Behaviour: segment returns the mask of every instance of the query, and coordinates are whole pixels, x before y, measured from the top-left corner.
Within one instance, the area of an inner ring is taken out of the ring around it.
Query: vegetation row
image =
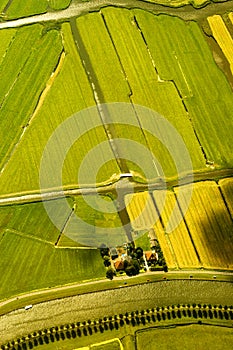
[[[2,350],[12,349],[13,350],[23,350],[32,349],[40,345],[52,343],[62,340],[79,338],[83,336],[89,336],[99,332],[102,333],[108,330],[117,330],[125,325],[130,325],[134,326],[145,325],[149,323],[179,319],[184,318],[190,318],[199,319],[199,323],[201,323],[201,319],[206,319],[233,320],[233,305],[230,306],[198,304],[192,303],[194,304],[173,305],[165,307],[158,307],[139,311],[127,312],[123,314],[105,317],[94,321],[90,320],[82,322],[75,322],[64,325],[57,326],[42,330],[36,331],[27,335],[9,342],[5,345],[1,345]]]

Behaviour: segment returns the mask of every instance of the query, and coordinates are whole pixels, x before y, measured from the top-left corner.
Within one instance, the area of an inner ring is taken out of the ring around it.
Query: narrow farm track
[[[73,17],[79,16],[86,13],[99,10],[107,5],[111,6],[131,8],[139,8],[150,11],[156,14],[164,13],[177,16],[183,19],[190,20],[198,20],[213,15],[217,13],[223,13],[228,11],[232,11],[233,4],[232,0],[226,2],[220,3],[212,3],[200,9],[196,9],[190,5],[184,6],[179,8],[175,8],[164,6],[159,5],[139,0],[114,0],[110,1],[106,0],[94,0],[89,2],[74,4],[66,9],[61,11],[51,12],[44,14],[27,17],[21,19],[9,21],[4,22],[0,23],[0,29],[14,28],[35,23],[41,23],[51,21],[58,21],[67,20]]]
[[[52,200],[52,199],[78,195],[89,195],[99,193],[103,194],[111,191],[111,192],[116,190],[117,186],[121,183],[121,187],[124,191],[125,194],[133,192],[144,191],[148,190],[148,184],[139,183],[134,181],[130,180],[130,187],[128,181],[123,183],[121,179],[120,179],[114,183],[107,183],[102,186],[96,187],[97,186],[90,187],[74,188],[54,191],[50,190],[43,192],[43,197],[41,193],[19,193],[6,196],[0,196],[0,206],[6,205],[17,204],[24,204],[34,202],[38,202],[44,200]],[[194,181],[213,180],[217,178],[224,178],[233,176],[233,169],[225,169],[221,170],[217,170],[198,174],[194,174]],[[159,181],[154,183],[150,183],[150,190],[159,189],[164,189],[164,181]],[[180,179],[179,184],[185,185],[193,182],[188,175]],[[166,183],[167,187],[176,186],[178,182],[175,180],[171,180]]]

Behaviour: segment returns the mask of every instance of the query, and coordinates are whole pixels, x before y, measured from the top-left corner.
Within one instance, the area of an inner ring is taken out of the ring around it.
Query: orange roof
[[[146,250],[145,255],[147,261],[152,260],[157,260],[156,254],[151,251],[147,251]]]
[[[124,264],[122,260],[118,260],[114,262],[114,267],[115,265],[116,270],[120,270],[124,269]]]

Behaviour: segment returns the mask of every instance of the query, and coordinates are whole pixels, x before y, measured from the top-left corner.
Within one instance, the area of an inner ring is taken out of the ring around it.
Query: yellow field
[[[190,185],[183,186],[172,191],[154,191],[153,195],[154,201],[148,192],[127,195],[125,199],[127,209],[133,229],[137,231],[148,230],[153,228],[160,244],[169,268],[179,268],[183,269],[198,268],[202,267],[210,269],[233,269],[233,224],[229,212],[233,215],[233,178],[221,180],[218,185],[213,181],[207,181],[194,184],[191,198],[188,208],[183,219],[183,213],[186,207],[187,197],[187,191],[190,191]],[[171,215],[177,202],[177,196],[179,192],[179,204],[173,218]],[[171,230],[167,229],[169,223]],[[223,198],[220,189],[222,190]]]
[[[233,12],[231,12],[230,14],[229,12],[229,17],[233,25]]]
[[[208,17],[207,19],[215,39],[216,40],[227,59],[230,65],[231,71],[233,75],[233,40],[221,16],[217,15],[213,15],[215,16]],[[229,16],[232,22],[233,19],[232,16],[232,12]]]
[[[228,178],[219,181],[219,185],[221,189],[228,207],[231,214],[232,219],[233,217],[233,178]]]
[[[174,218],[170,223],[174,229],[171,233],[165,233],[168,237],[176,257],[177,263],[180,268],[196,268],[201,266],[196,253],[188,231],[184,221],[181,213],[178,209]],[[166,228],[169,222],[170,217],[176,203],[176,199],[175,194],[171,191],[167,191],[165,204],[164,206],[163,201],[164,193],[161,191],[154,191],[153,194],[159,211],[161,216],[164,227]],[[179,224],[176,228],[176,222],[180,222]]]
[[[203,267],[208,268],[233,269],[233,263],[232,259],[233,253],[233,239],[232,235],[233,231],[233,224],[224,202],[217,184],[212,181],[203,182],[194,184],[192,198],[187,212],[185,218],[187,224],[195,246],[200,257]],[[181,208],[184,208],[185,197],[185,193],[188,189],[188,186],[184,186],[179,189],[181,197],[180,204]]]
[[[126,206],[130,219],[133,229],[137,231],[148,230],[154,228],[157,238],[162,249],[168,268],[176,268],[177,266],[170,242],[167,236],[165,235],[164,230],[158,216],[158,214],[153,202],[152,198],[147,191],[141,193],[126,195],[125,200]]]

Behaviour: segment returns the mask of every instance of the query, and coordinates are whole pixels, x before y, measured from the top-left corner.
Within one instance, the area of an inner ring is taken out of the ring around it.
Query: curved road
[[[19,336],[27,334],[36,330],[52,327],[58,325],[90,319],[97,319],[112,315],[139,310],[160,306],[167,306],[173,304],[190,304],[194,303],[231,305],[233,302],[233,284],[228,282],[185,280],[168,280],[170,281],[155,282],[110,290],[97,292],[59,299],[34,305],[32,309],[28,310],[20,309],[0,317],[0,332],[1,336],[0,345]]]
[[[175,15],[185,19],[193,20],[197,20],[205,17],[211,15],[218,13],[223,13],[227,11],[232,11],[233,7],[233,1],[229,0],[225,2],[216,3],[212,3],[200,9],[196,9],[189,5],[183,6],[185,7],[175,8],[159,5],[152,3],[139,0],[92,0],[92,1],[81,3],[71,5],[70,7],[66,9],[61,11],[51,12],[44,14],[27,17],[24,18],[0,23],[0,29],[14,28],[35,23],[39,23],[43,22],[52,21],[64,20],[84,14],[92,11],[97,10],[108,5],[119,7],[134,8],[139,8],[144,9],[150,11],[154,13],[167,13],[171,15]]]

